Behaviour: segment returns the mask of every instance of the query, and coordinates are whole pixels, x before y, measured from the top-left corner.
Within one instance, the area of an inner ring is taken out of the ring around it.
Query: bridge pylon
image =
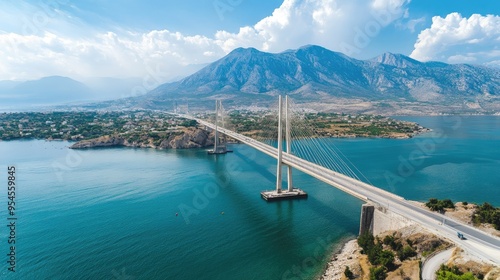
[[[215,107],[216,107],[215,116],[215,121],[214,144],[213,149],[208,151],[208,154],[225,154],[232,151],[227,150],[226,142],[227,142],[226,136],[227,135],[223,134],[222,139],[219,135],[218,126],[219,128],[219,117],[220,119],[220,126],[224,127],[224,121],[223,112],[222,101],[220,100],[216,100]]]
[[[282,160],[283,146],[283,129],[282,124],[285,123],[285,131],[286,153],[291,154],[291,128],[290,117],[289,100],[288,96],[285,96],[285,107],[283,113],[283,102],[281,94],[278,98],[278,126],[277,151],[278,149],[277,161],[276,190],[272,191],[265,191],[261,192],[261,196],[267,201],[298,198],[307,198],[307,193],[300,189],[293,187],[292,172],[291,166],[287,166],[287,178],[288,186],[287,190],[282,190],[282,168],[283,164]],[[285,121],[283,121],[283,114],[285,117]]]

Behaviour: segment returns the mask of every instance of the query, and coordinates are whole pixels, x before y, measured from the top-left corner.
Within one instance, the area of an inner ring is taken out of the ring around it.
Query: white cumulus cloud
[[[215,36],[218,43],[226,53],[238,46],[252,46],[265,51],[277,52],[285,49],[298,47],[305,44],[316,44],[351,55],[356,55],[369,45],[382,29],[393,22],[407,15],[406,6],[410,0],[375,0],[371,1],[355,0],[348,1],[344,0],[285,0],[281,6],[274,11],[272,15],[263,19],[253,26],[241,28],[238,33],[229,33],[225,31],[219,31]]]
[[[29,79],[52,75],[59,75],[75,77],[93,77],[104,76],[127,77],[142,77],[154,71],[158,79],[164,81],[183,74],[182,68],[192,64],[203,64],[213,61],[214,56],[219,57],[225,54],[211,39],[201,36],[185,36],[177,32],[171,32],[166,30],[145,33],[117,34],[113,32],[100,33],[91,38],[72,38],[58,35],[48,32],[38,35],[31,35],[25,36],[13,33],[0,34],[0,79]]]
[[[47,7],[30,6],[24,7],[28,14],[22,14],[24,10],[11,8],[11,19],[22,19],[18,25],[12,24],[5,28],[0,27],[0,80],[13,79],[30,79],[53,75],[62,75],[76,78],[105,76],[110,77],[142,77],[154,75],[158,80],[164,81],[186,74],[186,66],[209,63],[223,56],[237,47],[254,47],[263,51],[278,52],[308,44],[316,44],[354,56],[369,48],[370,44],[386,26],[407,15],[408,11],[406,7],[410,0],[286,0],[270,15],[251,26],[242,26],[238,32],[218,31],[212,36],[188,35],[171,30],[154,30],[143,32],[114,27],[96,26],[70,14],[62,12],[55,7],[52,11]],[[0,23],[7,23],[0,18]]]
[[[436,60],[445,61],[451,63],[469,63],[495,65],[494,61],[500,60],[500,16],[494,15],[484,15],[474,14],[467,18],[458,13],[451,13],[444,18],[437,16],[433,17],[431,27],[424,30],[418,35],[418,39],[411,54],[412,58],[423,61]]]

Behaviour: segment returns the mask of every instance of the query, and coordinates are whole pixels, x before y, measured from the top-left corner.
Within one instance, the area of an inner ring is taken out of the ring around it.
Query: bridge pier
[[[282,119],[283,113],[282,106],[283,108],[282,96],[280,95],[278,104],[278,147],[277,166],[276,191],[265,191],[261,192],[262,198],[268,201],[287,199],[302,198],[307,198],[307,193],[300,189],[293,187],[292,170],[291,166],[287,165],[287,179],[288,185],[287,190],[282,190],[282,169],[283,137],[282,132],[283,130],[282,125],[283,121]],[[286,152],[287,154],[291,154],[291,146],[290,121],[288,97],[287,95],[285,98],[285,130]]]
[[[373,233],[374,216],[375,208],[373,205],[367,204],[363,204],[361,208],[360,227],[359,231],[359,235],[362,235],[367,232]]]
[[[368,232],[376,236],[386,231],[393,230],[395,231],[408,226],[416,226],[416,223],[402,216],[391,211],[387,208],[379,205],[375,205],[370,203],[362,204],[361,210],[360,221],[359,235]]]

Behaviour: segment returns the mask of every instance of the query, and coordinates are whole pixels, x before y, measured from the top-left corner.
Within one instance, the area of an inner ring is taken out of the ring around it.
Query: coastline
[[[360,254],[360,248],[357,243],[357,239],[356,238],[352,239],[347,239],[343,244],[340,251],[335,251],[329,258],[329,260],[321,275],[316,280],[336,280],[343,279],[344,275],[345,267],[348,266],[353,273],[358,274],[360,269],[359,266],[358,261]]]
[[[74,149],[83,149],[107,147],[126,147],[143,148],[166,149],[178,149],[201,148],[213,146],[212,138],[214,133],[197,128],[194,131],[188,130],[181,135],[171,136],[154,145],[154,139],[146,139],[141,143],[129,141],[124,137],[119,135],[107,135],[96,138],[83,140],[78,141],[69,148]],[[432,129],[426,128],[422,128],[410,134],[402,134],[380,135],[376,136],[351,134],[337,135],[332,135],[319,138],[351,139],[353,138],[380,139],[410,139],[418,135],[430,132],[433,130]],[[228,143],[236,143],[238,142],[229,140]],[[52,141],[56,141],[60,139],[48,139]]]
[[[399,254],[392,249],[384,242],[384,249],[392,250],[394,255],[398,256],[396,259],[397,268],[387,272],[386,279],[400,279],[403,274],[412,279],[418,279],[418,275],[422,269],[419,264],[419,260],[427,260],[430,256],[425,254],[431,252],[438,253],[452,245],[448,239],[438,236],[427,230],[417,225],[411,225],[395,230],[388,230],[381,233],[376,237],[382,241],[383,237],[392,236],[398,242],[411,246],[416,252],[416,256],[400,260]],[[347,279],[344,273],[347,265],[356,279],[366,279],[371,266],[366,255],[361,254],[362,250],[358,244],[356,239],[351,239],[343,244],[340,251],[336,251],[330,256],[326,266],[320,276],[315,279],[320,280],[343,280]],[[474,273],[474,275],[483,275],[496,276],[500,275],[500,267],[495,267],[488,263],[458,248],[449,260],[448,265],[453,265],[459,267],[461,271],[469,271]],[[477,205],[471,203],[465,205],[461,202],[457,202],[454,209],[447,209],[447,219],[453,220],[457,220],[468,223],[472,226],[470,222]],[[500,236],[500,230],[496,230],[490,225],[484,223],[474,227],[492,236]],[[409,202],[426,209],[424,203],[410,200]]]
[[[121,135],[108,135],[86,140],[82,140],[75,143],[68,148],[73,149],[83,149],[109,147],[127,147],[142,148],[165,149],[180,149],[201,148],[208,147],[213,145],[213,136],[211,132],[198,128],[187,128],[179,133],[172,133],[163,138],[152,138],[146,135],[143,137],[138,137],[134,139],[129,136]]]

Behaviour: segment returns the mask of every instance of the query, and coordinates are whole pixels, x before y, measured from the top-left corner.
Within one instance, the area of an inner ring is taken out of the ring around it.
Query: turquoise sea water
[[[417,122],[425,127],[433,129],[431,133],[423,134],[409,140],[393,139],[363,139],[343,140],[335,143],[374,185],[396,193],[408,199],[426,201],[431,197],[444,198],[450,198],[455,201],[465,201],[478,203],[489,202],[500,207],[500,116],[444,116],[442,117],[399,117],[399,119]]]
[[[7,166],[14,165],[17,171],[16,273],[7,272],[8,234],[4,226],[0,232],[1,279],[314,279],[323,269],[329,256],[344,240],[354,237],[358,231],[360,201],[299,172],[295,172],[295,185],[304,189],[310,194],[307,200],[267,203],[260,198],[260,190],[274,188],[275,160],[244,145],[232,145],[233,153],[216,157],[208,156],[204,150],[163,151],[144,149],[119,148],[75,151],[67,149],[68,142],[24,141],[0,142],[0,220],[7,225]],[[385,139],[324,139],[325,145],[336,145],[373,184],[393,191],[409,199],[426,200],[430,197],[449,198],[460,201],[480,202],[488,201],[500,207],[500,117],[427,117],[411,119],[435,131],[409,140]]]

